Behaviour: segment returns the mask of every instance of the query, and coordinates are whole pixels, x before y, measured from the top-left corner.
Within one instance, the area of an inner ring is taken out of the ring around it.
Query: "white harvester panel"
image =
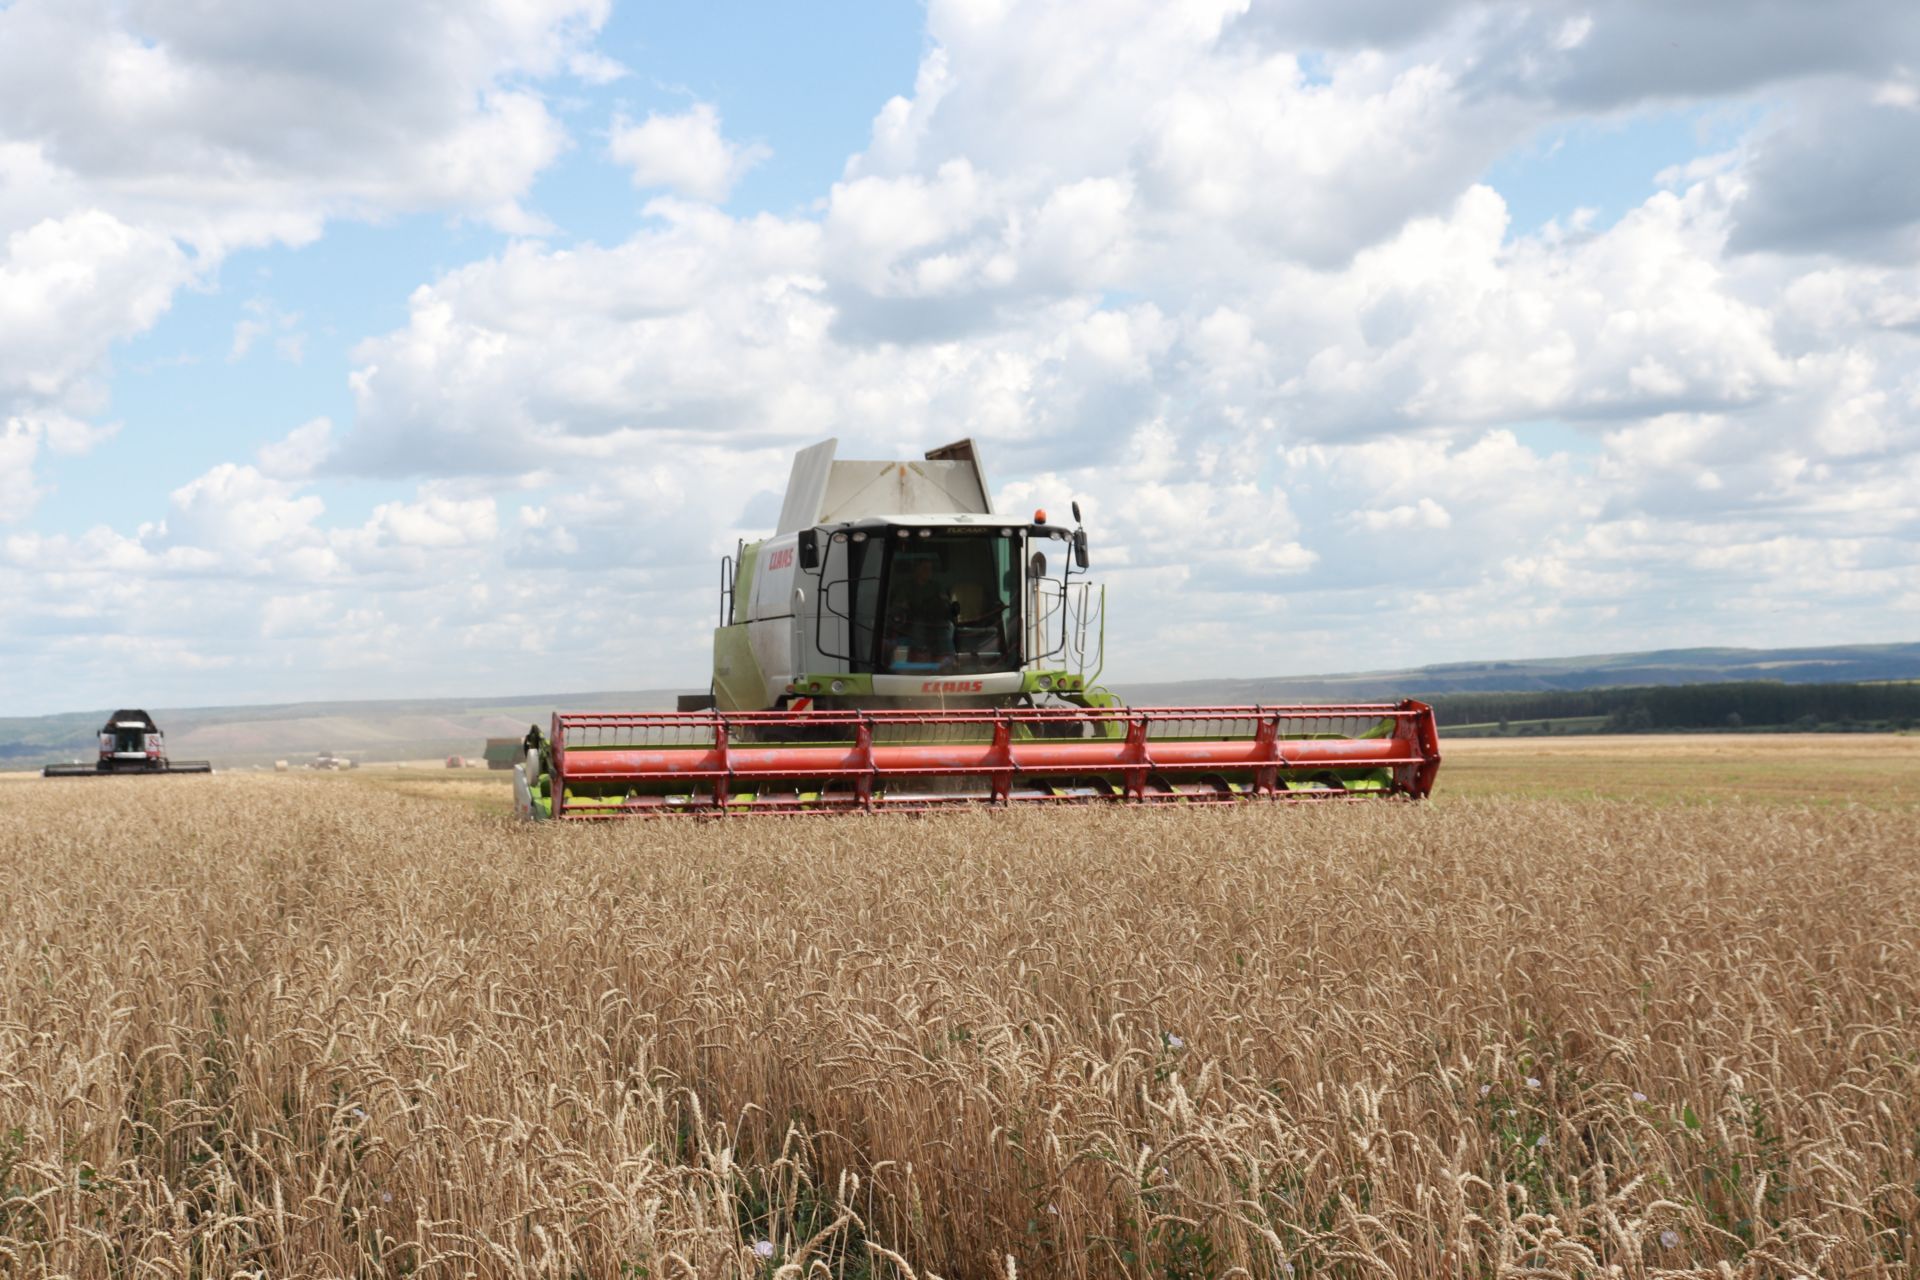
[[[777,532],[783,535],[814,526],[881,516],[913,515],[992,514],[990,487],[971,440],[961,440],[931,451],[921,460],[836,460],[837,439],[828,439],[800,452],[794,462]]]
[[[765,682],[765,697],[769,706],[797,670],[796,639],[801,631],[796,589],[795,538],[790,534],[769,539],[760,546],[747,606],[748,644]]]

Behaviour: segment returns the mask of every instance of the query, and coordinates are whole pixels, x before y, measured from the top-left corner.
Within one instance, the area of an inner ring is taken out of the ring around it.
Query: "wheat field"
[[[0,804],[0,1273],[23,1276],[1060,1277],[1913,1276],[1920,1251],[1920,864],[1912,811],[1493,798],[1300,810],[1006,812],[896,818],[525,828],[473,804],[333,778],[228,776],[8,784]]]

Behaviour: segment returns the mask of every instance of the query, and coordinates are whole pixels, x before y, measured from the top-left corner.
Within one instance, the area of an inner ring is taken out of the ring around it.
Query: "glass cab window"
[[[876,671],[895,673],[979,673],[1013,670],[1020,668],[1020,540],[989,529],[890,539],[884,598],[879,617]]]

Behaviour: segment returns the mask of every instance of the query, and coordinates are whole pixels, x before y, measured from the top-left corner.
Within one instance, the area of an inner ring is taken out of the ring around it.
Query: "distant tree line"
[[[1765,728],[1832,729],[1883,727],[1905,729],[1920,725],[1920,683],[1847,683],[1797,684],[1758,681],[1571,690],[1441,693],[1422,699],[1434,705],[1441,726],[1606,718],[1599,731],[1715,730]]]

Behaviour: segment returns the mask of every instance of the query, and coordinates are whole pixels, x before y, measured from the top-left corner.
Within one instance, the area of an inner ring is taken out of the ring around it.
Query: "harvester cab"
[[[118,773],[211,773],[211,764],[205,761],[174,761],[167,758],[163,735],[151,716],[143,710],[123,709],[114,712],[98,732],[98,755],[94,764],[66,764],[45,766],[43,777],[95,776]]]
[[[1092,555],[1076,502],[1072,526],[995,512],[977,448],[965,439],[909,461],[840,460],[830,439],[797,454],[775,533],[723,559],[710,693],[682,699],[680,711],[555,713],[549,734],[530,729],[514,782],[517,811],[532,818],[600,819],[679,813],[714,815],[932,809],[978,803],[1220,803],[1426,796],[1440,763],[1433,711],[1419,702],[1300,707],[1130,708],[1098,684],[1104,658],[1104,595],[1087,577]]]
[[[1103,600],[1086,579],[1086,531],[1048,522],[1044,509],[1027,519],[997,513],[973,442],[963,440],[905,462],[839,460],[829,439],[797,456],[777,531],[765,541],[744,544],[722,563],[720,617],[714,640],[713,708],[724,712],[1025,706],[1057,701],[1086,706],[1108,701],[1097,685],[1101,662]]]

